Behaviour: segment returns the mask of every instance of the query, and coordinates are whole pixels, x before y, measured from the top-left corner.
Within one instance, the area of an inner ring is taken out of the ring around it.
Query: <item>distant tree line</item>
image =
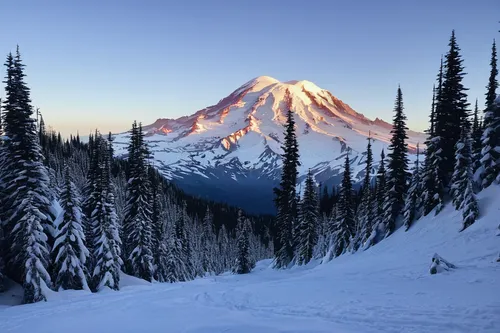
[[[186,281],[208,274],[219,274],[226,271],[248,273],[258,260],[270,257],[273,251],[268,230],[269,217],[247,215],[237,208],[187,195],[167,181],[153,165],[141,124],[134,123],[131,130],[127,157],[119,160],[113,156],[113,135],[104,136],[96,131],[85,144],[78,135],[65,139],[58,133],[46,129],[42,114],[32,107],[29,88],[26,83],[24,65],[18,48],[16,53],[6,56],[5,97],[1,102],[0,179],[0,290],[5,289],[4,279],[8,278],[24,286],[24,303],[46,300],[49,290],[80,289],[99,291],[105,288],[119,290],[121,272],[149,281],[160,282]]]

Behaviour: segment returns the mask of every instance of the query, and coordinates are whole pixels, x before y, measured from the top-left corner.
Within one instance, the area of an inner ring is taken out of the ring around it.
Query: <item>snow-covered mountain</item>
[[[391,124],[379,119],[372,120],[359,113],[329,92],[308,81],[294,81],[282,82],[267,76],[261,76],[248,82],[214,105],[198,111],[192,115],[174,119],[159,119],[152,124],[144,127],[154,158],[155,164],[167,177],[189,192],[239,205],[253,211],[272,211],[272,189],[279,181],[281,144],[283,137],[283,125],[286,119],[286,113],[290,108],[295,115],[301,160],[300,175],[301,182],[308,169],[312,170],[317,181],[329,186],[338,183],[342,171],[345,154],[349,151],[356,181],[363,177],[364,155],[369,134],[373,139],[373,147],[376,163],[382,149],[386,149],[389,143]],[[116,154],[125,154],[128,141],[128,133],[122,133],[115,137]],[[425,140],[424,134],[410,131],[408,141],[411,152],[415,151],[416,144]]]

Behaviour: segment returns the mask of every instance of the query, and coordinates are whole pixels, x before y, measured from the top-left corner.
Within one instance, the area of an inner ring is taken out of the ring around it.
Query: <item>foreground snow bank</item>
[[[276,271],[269,268],[271,261],[261,261],[251,274],[210,277],[189,282],[173,284],[152,284],[130,277],[121,278],[124,284],[119,292],[108,291],[97,294],[67,291],[45,303],[0,308],[0,332],[7,332],[120,332],[251,333],[261,333],[402,332],[500,332],[500,265],[495,262],[500,246],[500,237],[496,236],[500,213],[500,187],[495,186],[478,195],[482,216],[473,226],[460,233],[461,214],[448,207],[436,217],[429,216],[419,221],[407,232],[400,230],[376,246],[364,252],[343,256],[323,265],[314,262],[305,267],[298,267],[285,271]],[[434,276],[429,273],[429,263],[434,253],[438,253],[458,267]]]

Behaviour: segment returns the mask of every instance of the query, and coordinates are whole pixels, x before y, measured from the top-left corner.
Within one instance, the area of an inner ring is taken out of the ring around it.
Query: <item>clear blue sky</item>
[[[19,44],[27,67],[28,82],[31,88],[34,105],[40,107],[48,123],[65,134],[79,130],[82,135],[97,127],[103,131],[121,131],[127,129],[134,118],[147,124],[160,117],[176,117],[192,113],[216,102],[253,77],[267,74],[281,80],[309,80],[326,89],[368,117],[381,117],[390,121],[397,85],[401,84],[410,127],[419,130],[426,128],[434,80],[438,70],[440,55],[446,52],[451,29],[455,29],[468,74],[465,80],[471,102],[478,96],[482,107],[489,70],[490,49],[493,38],[500,40],[500,0],[343,0],[291,0],[285,1],[185,0],[181,1],[123,0],[15,0],[0,3],[0,53],[5,55]]]

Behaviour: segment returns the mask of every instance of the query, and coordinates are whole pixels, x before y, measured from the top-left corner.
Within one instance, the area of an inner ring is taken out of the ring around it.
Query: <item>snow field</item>
[[[260,261],[252,273],[245,275],[224,274],[183,283],[167,284],[151,284],[133,277],[123,276],[121,290],[116,292],[110,290],[95,294],[82,291],[69,291],[53,293],[48,302],[11,307],[12,297],[6,292],[0,299],[0,331],[49,333],[70,331],[75,333],[102,332],[153,332],[214,333],[219,332],[252,333],[411,332],[500,332],[500,265],[495,261],[500,249],[500,237],[496,236],[500,214],[500,186],[492,186],[478,195],[482,218],[460,234],[461,214],[448,205],[438,216],[430,215],[420,220],[407,232],[400,229],[387,239],[364,252],[345,255],[323,265],[318,259],[307,266],[278,271],[270,269],[271,260]],[[434,252],[456,265],[456,270],[430,276],[429,269]]]

